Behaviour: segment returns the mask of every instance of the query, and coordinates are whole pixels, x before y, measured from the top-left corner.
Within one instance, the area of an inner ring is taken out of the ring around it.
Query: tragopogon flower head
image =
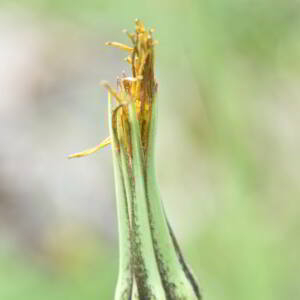
[[[127,152],[131,156],[131,146],[128,119],[128,102],[135,102],[137,116],[140,124],[140,133],[144,154],[146,154],[148,146],[149,123],[151,118],[152,106],[157,89],[157,85],[154,74],[154,46],[157,42],[153,40],[152,34],[154,31],[153,29],[147,30],[144,25],[140,20],[136,20],[136,29],[134,33],[130,33],[126,30],[124,31],[128,36],[133,44],[132,47],[115,42],[107,42],[106,45],[114,46],[130,53],[125,59],[131,66],[132,74],[129,78],[124,72],[121,78],[118,78],[118,91],[113,90],[107,82],[103,82],[104,85],[116,99],[119,105],[114,112],[120,113],[121,125],[121,132],[119,132],[120,141],[126,146]]]
[[[124,72],[117,80],[117,90],[113,89],[108,82],[102,80],[101,84],[109,90],[110,94],[114,96],[118,104],[114,111],[114,115],[119,114],[119,122],[121,122],[118,133],[120,142],[124,145],[130,158],[132,153],[129,129],[128,116],[128,103],[134,101],[138,120],[140,124],[140,131],[142,145],[145,157],[147,152],[148,146],[149,125],[152,114],[152,106],[157,90],[157,85],[154,73],[154,47],[158,42],[153,39],[153,35],[154,29],[147,30],[142,21],[135,19],[135,33],[130,33],[126,30],[124,30],[131,42],[132,46],[125,45],[118,42],[107,42],[106,45],[113,46],[125,51],[129,54],[125,59],[131,66],[132,75],[128,77]],[[70,155],[69,158],[79,157],[88,155],[94,153],[104,147],[111,143],[111,138],[107,138],[100,144],[88,150]],[[115,116],[114,119],[114,126],[117,126]]]

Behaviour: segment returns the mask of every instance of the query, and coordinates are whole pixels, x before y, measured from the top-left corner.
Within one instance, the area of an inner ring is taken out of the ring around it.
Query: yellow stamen
[[[135,82],[139,80],[142,80],[143,78],[143,76],[142,75],[138,75],[138,76],[134,78],[135,77],[127,77],[121,78],[121,81],[128,81]]]
[[[103,148],[111,143],[111,138],[109,137],[102,142],[98,145],[92,148],[85,150],[81,152],[76,153],[69,155],[68,156],[69,159],[74,158],[82,157],[87,156],[96,152]]]
[[[127,45],[117,42],[106,42],[105,45],[108,46],[112,46],[118,48],[122,50],[127,51],[130,53],[134,52],[133,51],[133,48]]]
[[[130,56],[126,56],[128,57],[124,58],[124,61],[129,62],[127,63],[132,64],[132,58]]]

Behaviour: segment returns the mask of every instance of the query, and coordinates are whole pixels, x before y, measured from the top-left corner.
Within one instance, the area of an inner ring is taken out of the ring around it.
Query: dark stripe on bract
[[[132,300],[133,281],[132,266],[132,258],[130,258],[130,264],[127,266],[130,270],[131,275],[129,279],[128,277],[127,283],[129,287],[123,292],[120,300],[125,300],[125,296],[128,300]],[[118,166],[120,170],[122,187],[123,189],[123,193],[126,197],[126,187],[124,179],[124,175],[122,171],[122,167],[120,164],[120,152],[121,150],[120,145],[121,145],[118,137],[117,130],[113,127],[113,132],[115,141],[118,143],[119,147],[119,151],[117,154],[119,157],[118,162]],[[128,202],[127,198],[125,198],[126,217],[129,228],[129,236],[127,237],[129,240],[129,244],[131,249],[131,233],[130,224],[129,213]],[[132,252],[130,248],[130,252],[131,253]],[[126,297],[126,293],[128,296]],[[116,115],[113,116],[116,117]]]
[[[131,177],[131,192],[132,196],[131,211],[130,210],[131,218],[130,237],[131,250],[132,258],[132,267],[133,275],[135,278],[138,292],[139,296],[139,300],[152,300],[151,297],[153,297],[151,290],[147,284],[148,276],[143,256],[141,252],[141,244],[140,237],[138,231],[139,226],[137,223],[135,206],[137,201],[135,191],[135,181],[132,171],[127,173],[129,173]],[[129,122],[128,124],[128,131],[132,137],[131,127]],[[130,169],[129,165],[127,169]]]
[[[145,174],[145,182],[146,192],[147,206],[149,218],[150,227],[152,239],[152,242],[154,247],[154,251],[159,272],[162,282],[165,294],[167,300],[176,300],[175,295],[176,295],[175,291],[176,287],[175,288],[174,284],[170,283],[168,279],[168,273],[167,268],[166,268],[160,252],[159,249],[158,243],[154,236],[154,228],[151,210],[150,209],[150,200],[148,195],[147,176],[146,171]]]
[[[148,275],[145,266],[144,259],[141,252],[141,243],[140,238],[138,234],[138,226],[136,222],[135,209],[135,203],[136,199],[134,194],[133,197],[133,201],[131,209],[132,209],[131,213],[132,217],[132,236],[131,243],[132,241],[133,266],[137,287],[138,292],[140,300],[152,300],[153,294],[152,296],[151,290],[147,284]]]
[[[203,299],[202,298],[198,285],[195,279],[184,260],[183,256],[180,249],[179,245],[176,239],[168,220],[167,221],[167,222],[170,234],[179,260],[185,274],[187,278],[191,284],[196,295],[199,300]]]
[[[164,291],[165,292],[166,300],[176,300],[175,296],[175,292],[176,286],[168,281],[168,271],[166,267],[162,258],[162,256],[159,249],[158,243],[154,236],[154,228],[152,214],[150,208],[150,201],[148,193],[148,185],[147,183],[148,179],[147,177],[148,175],[146,171],[147,169],[148,157],[145,153],[144,171],[145,170],[144,174],[145,182],[146,196],[149,221],[151,233],[152,241],[154,247],[154,251],[157,264]],[[152,129],[149,125],[148,136]],[[152,119],[153,115],[151,113],[151,124],[153,127]]]
[[[159,270],[160,275],[164,289],[166,297],[167,300],[176,300],[176,291],[175,293],[176,286],[169,281],[168,278],[168,273],[167,269],[164,264],[163,260],[160,253],[157,241],[153,238],[153,242],[155,250],[155,254]]]
[[[176,295],[171,291],[175,289],[175,288],[169,281],[167,278],[168,276],[168,272],[165,266],[163,261],[162,256],[159,250],[158,243],[154,236],[154,229],[150,207],[149,199],[147,191],[147,184],[146,187],[146,193],[147,205],[149,220],[151,233],[152,241],[154,248],[154,252],[160,276],[163,286],[166,297],[167,300],[175,300],[174,296],[171,295]]]

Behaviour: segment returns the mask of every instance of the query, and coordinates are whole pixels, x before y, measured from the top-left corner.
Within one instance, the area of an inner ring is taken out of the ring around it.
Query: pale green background
[[[159,85],[159,115],[157,157],[159,182],[167,211],[186,258],[200,282],[205,300],[300,300],[300,182],[299,178],[300,154],[300,3],[296,0],[232,0],[138,1],[2,0],[0,8],[0,300],[81,300],[112,299],[117,275],[117,235],[111,154],[109,148],[89,158],[67,161],[65,155],[94,145],[108,135],[106,93],[97,83],[105,78],[113,84],[123,69],[130,70],[122,60],[125,54],[116,49],[105,48],[104,41],[111,40],[126,42],[122,28],[133,29],[133,21],[137,16],[156,29],[155,37],[161,42],[157,47],[156,72]]]

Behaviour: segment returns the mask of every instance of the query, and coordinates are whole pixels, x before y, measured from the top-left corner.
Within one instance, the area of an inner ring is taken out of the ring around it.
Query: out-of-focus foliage
[[[266,300],[299,299],[300,207],[299,161],[300,101],[300,2],[295,0],[255,1],[238,0],[136,1],[1,0],[0,8],[0,300],[63,299],[112,299],[117,273],[117,235],[110,149],[87,158],[71,162],[64,159],[66,154],[94,145],[107,135],[106,94],[97,85],[102,78],[113,82],[122,69],[128,70],[121,52],[103,47],[106,40],[127,40],[121,33],[122,28],[133,29],[133,19],[138,17],[157,29],[157,76],[159,84],[159,124],[157,152],[158,175],[167,212],[187,258],[200,281],[205,300]]]

